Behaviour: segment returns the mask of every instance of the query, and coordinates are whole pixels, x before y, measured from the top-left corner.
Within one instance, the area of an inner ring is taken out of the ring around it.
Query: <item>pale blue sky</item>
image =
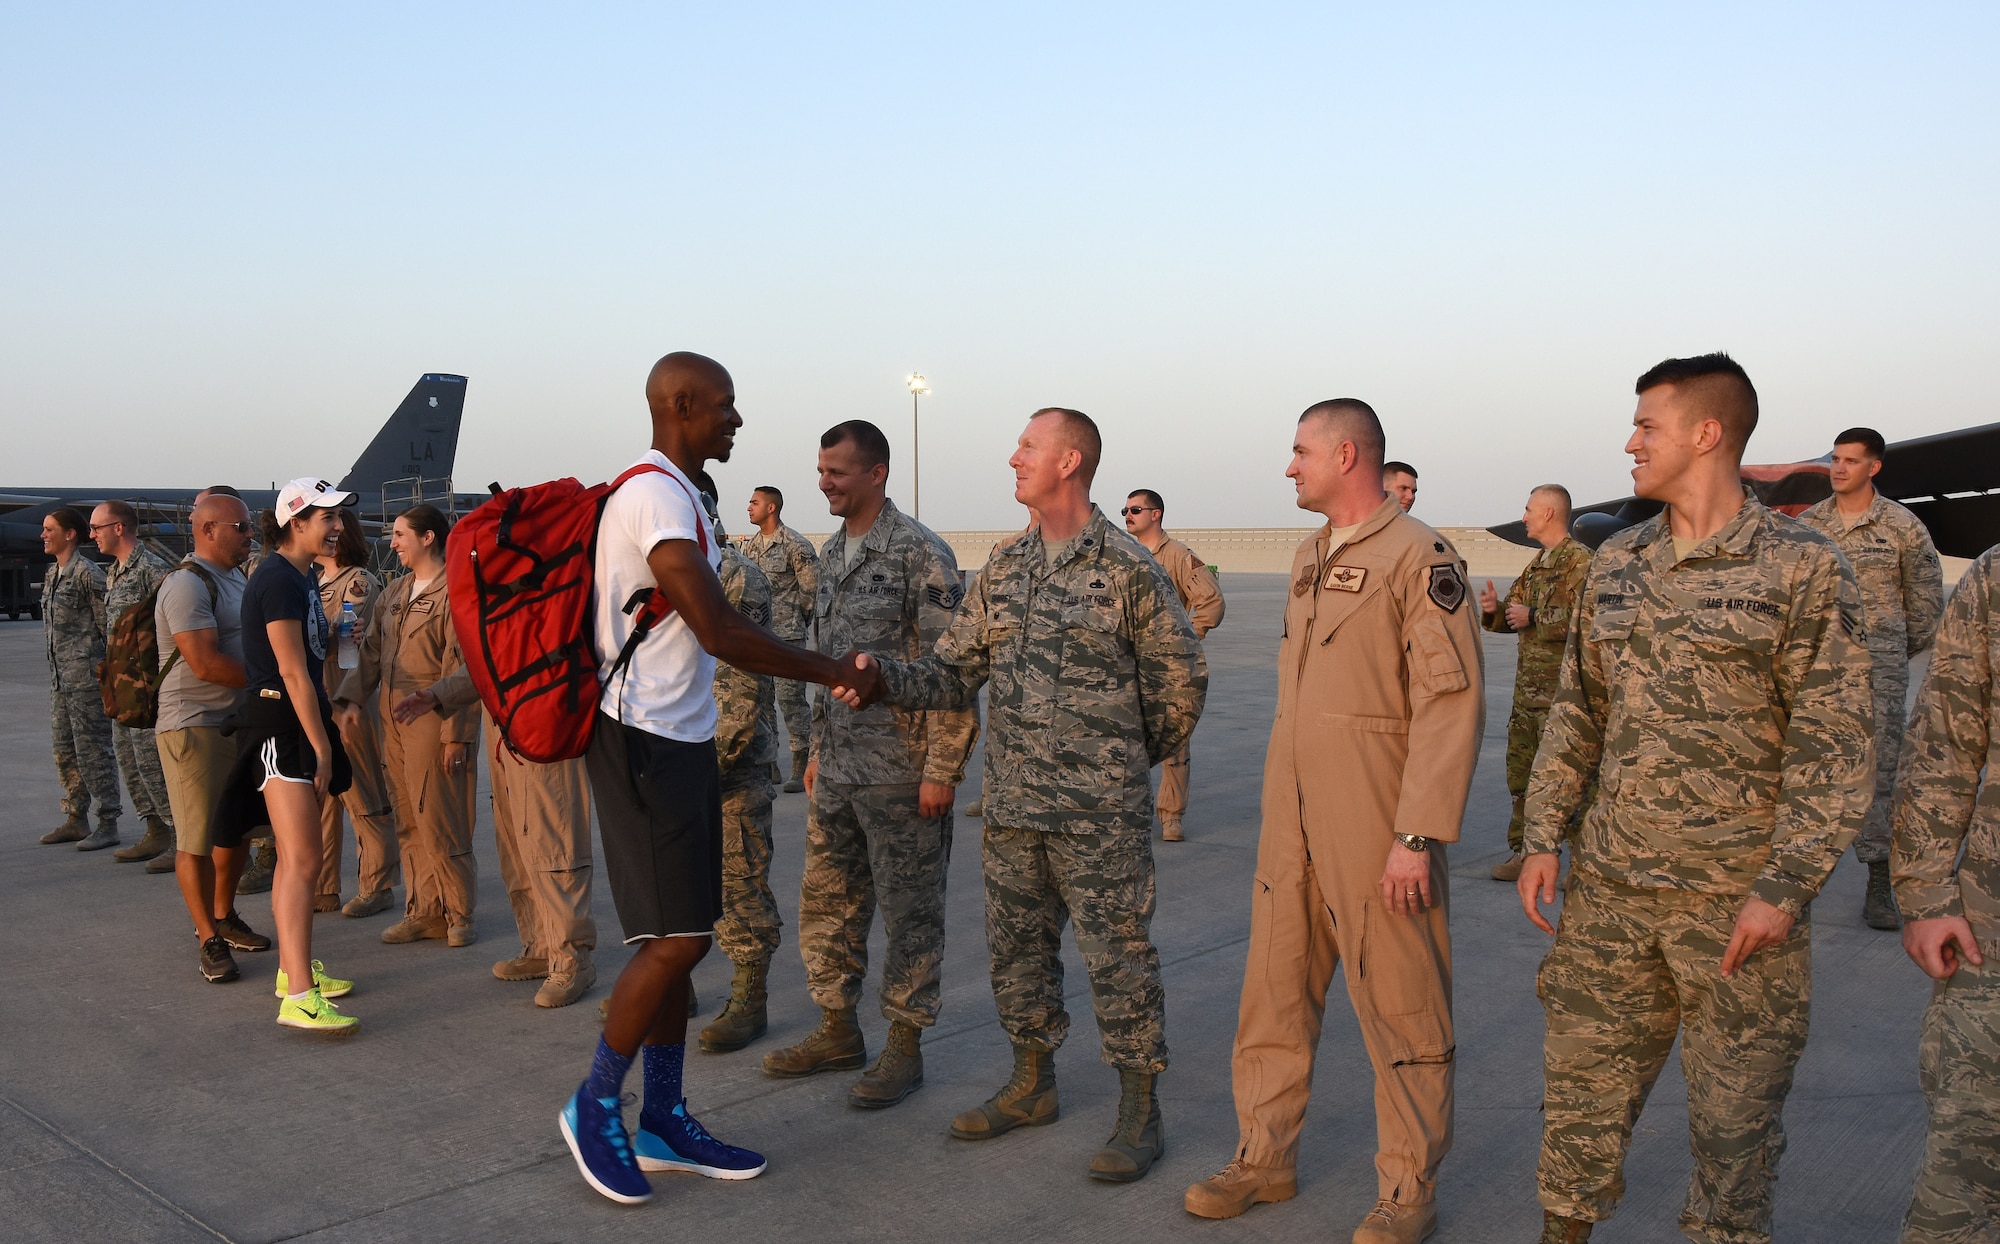
[[[724,491],[779,483],[801,528],[828,526],[811,474],[817,433],[850,416],[881,422],[899,454],[892,494],[908,494],[906,370],[926,370],[924,519],[939,528],[1018,526],[1004,459],[1026,413],[1046,403],[1090,411],[1107,433],[1099,501],[1151,485],[1185,526],[1303,523],[1282,472],[1297,411],[1324,396],[1362,396],[1384,415],[1392,452],[1424,471],[1418,514],[1440,524],[1508,520],[1528,486],[1554,478],[1590,500],[1623,493],[1631,380],[1660,357],[1726,347],[1747,365],[1765,400],[1753,461],[1817,455],[1834,429],[1865,421],[1895,439],[1999,419],[1988,385],[2000,264],[1996,228],[1997,8],[1988,5],[1362,6],[656,6],[208,5],[7,7],[0,15],[0,340],[1,481],[188,485],[340,473],[421,371],[470,376],[458,483],[608,476],[644,446],[643,373],[668,348],[700,349],[732,368],[747,422]]]

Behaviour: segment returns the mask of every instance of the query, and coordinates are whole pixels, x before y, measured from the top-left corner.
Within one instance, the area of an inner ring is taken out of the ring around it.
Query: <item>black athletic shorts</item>
[[[611,891],[626,943],[654,937],[709,936],[722,914],[723,833],[718,762],[713,739],[695,743],[676,741],[627,725],[601,712],[597,715],[586,759]]]
[[[235,736],[239,750],[237,761],[220,796],[212,828],[212,845],[234,850],[254,829],[270,824],[262,793],[271,782],[312,785],[317,769],[316,755],[288,699],[264,697],[252,692],[225,731]],[[322,724],[334,752],[328,799],[346,792],[352,784],[351,766],[326,700],[319,703]]]

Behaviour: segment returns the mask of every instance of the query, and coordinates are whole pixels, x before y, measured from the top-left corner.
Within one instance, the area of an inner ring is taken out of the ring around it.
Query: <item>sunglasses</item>
[[[1127,516],[1139,514],[1151,511],[1154,507],[1125,507],[1118,512],[1123,516]]]
[[[253,523],[247,520],[230,522],[222,522],[218,520],[211,520],[216,522],[219,526],[231,529],[239,534],[250,535],[254,529]]]

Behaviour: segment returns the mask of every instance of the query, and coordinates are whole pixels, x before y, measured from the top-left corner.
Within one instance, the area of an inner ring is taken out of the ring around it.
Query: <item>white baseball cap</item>
[[[305,509],[314,507],[331,508],[353,504],[359,499],[356,493],[339,491],[328,480],[312,477],[293,479],[279,492],[275,508],[276,518],[281,525],[287,523]]]

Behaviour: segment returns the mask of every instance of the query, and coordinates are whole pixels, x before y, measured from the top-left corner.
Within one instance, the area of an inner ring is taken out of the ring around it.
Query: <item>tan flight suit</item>
[[[476,865],[473,853],[474,802],[477,780],[477,762],[458,772],[446,772],[441,761],[444,743],[457,742],[477,746],[480,717],[462,712],[445,719],[429,714],[405,726],[395,722],[389,709],[404,696],[427,688],[464,665],[450,619],[445,577],[441,572],[422,595],[412,599],[413,575],[398,577],[381,593],[361,651],[360,664],[341,685],[341,704],[361,704],[378,691],[385,768],[407,874],[406,915],[424,919],[445,918],[454,926],[471,922],[476,894]]]
[[[342,740],[353,770],[352,786],[339,797],[321,802],[322,867],[316,893],[337,898],[341,889],[344,846],[344,812],[352,815],[357,848],[359,896],[369,896],[389,889],[401,880],[400,855],[392,800],[384,777],[380,741],[382,727],[376,702],[364,696],[360,701],[360,727]],[[352,602],[357,616],[356,641],[365,641],[366,629],[381,589],[377,579],[363,567],[344,567],[320,580],[318,591],[336,642],[343,602]],[[324,674],[330,700],[337,700],[347,679],[360,671],[340,669],[336,652],[329,652]]]
[[[1457,837],[1484,725],[1483,664],[1476,603],[1470,601],[1459,556],[1443,537],[1387,498],[1338,550],[1329,549],[1330,524],[1300,546],[1294,562],[1279,659],[1279,700],[1267,756],[1250,944],[1233,1058],[1234,1091],[1240,1130],[1239,1159],[1256,1167],[1294,1170],[1329,983],[1340,960],[1374,1073],[1379,1198],[1410,1205],[1429,1198],[1452,1139],[1454,1054],[1445,848]],[[1383,905],[1379,883],[1397,832],[1428,838],[1433,905],[1418,915],[1391,914]]]
[[[1216,577],[1210,569],[1187,545],[1162,533],[1163,543],[1156,549],[1149,550],[1166,573],[1191,621],[1198,640],[1223,621],[1225,606]],[[1161,762],[1161,778],[1156,804],[1157,811],[1162,820],[1179,820],[1186,811],[1191,767],[1191,741]]]
[[[584,761],[581,757],[545,764],[527,761],[513,752],[488,713],[485,722],[493,814],[502,876],[526,957],[545,959],[552,974],[574,973],[589,965],[596,942],[596,925],[591,914],[592,848],[589,789]],[[442,715],[471,716],[480,699],[468,671],[463,667],[430,687]]]

